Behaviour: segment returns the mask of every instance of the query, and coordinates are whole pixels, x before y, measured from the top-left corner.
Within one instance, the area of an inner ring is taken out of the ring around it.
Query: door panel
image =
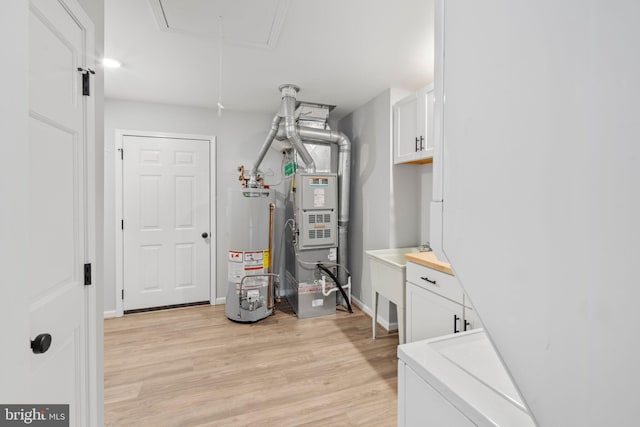
[[[83,65],[83,47],[85,35],[83,31],[65,9],[57,2],[42,0],[32,0],[30,10],[30,54],[29,58],[30,88],[30,110],[44,114],[55,123],[75,130],[82,120],[82,103],[79,93],[81,75],[76,69]]]
[[[142,292],[161,291],[159,274],[161,265],[160,258],[162,247],[161,245],[148,245],[140,247],[140,260],[139,258],[141,272],[142,284]]]
[[[88,225],[86,154],[90,140],[86,138],[86,125],[84,112],[89,101],[82,100],[80,75],[76,68],[85,66],[85,49],[94,49],[88,43],[86,29],[80,23],[85,17],[72,16],[60,1],[32,0],[30,4],[29,33],[29,197],[30,225],[28,239],[30,268],[28,272],[28,297],[31,340],[43,332],[52,336],[50,350],[41,354],[30,353],[29,395],[33,403],[70,404],[70,426],[88,425],[87,396],[87,313],[83,266],[87,259]]]
[[[153,229],[160,230],[160,193],[160,182],[161,176],[159,175],[151,176],[147,175],[140,177],[140,225],[142,229],[152,230]]]
[[[39,261],[39,268],[31,270],[30,296],[33,300],[55,290],[58,285],[74,282],[78,280],[83,253],[80,244],[77,240],[81,232],[81,215],[78,204],[81,188],[76,178],[82,174],[82,169],[78,167],[76,156],[78,149],[76,142],[78,135],[72,131],[62,130],[49,120],[40,116],[31,116],[29,123],[30,153],[31,215],[31,224],[37,224],[30,247],[30,255]],[[51,248],[57,248],[53,253]]]
[[[185,244],[180,244],[176,245],[176,288],[186,288],[195,286],[194,281],[195,262],[194,249],[194,244],[190,243]]]
[[[196,210],[194,195],[194,177],[187,177],[181,176],[175,178],[176,198],[175,203],[176,215],[175,213],[176,223],[176,228],[194,228],[194,214]]]
[[[210,239],[201,237],[204,232],[210,234],[209,141],[201,140],[136,136],[125,136],[123,140],[124,156],[123,162],[124,256],[124,309],[129,310],[210,300]]]

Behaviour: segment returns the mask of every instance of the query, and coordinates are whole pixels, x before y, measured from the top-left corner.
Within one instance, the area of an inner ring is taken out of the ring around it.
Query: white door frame
[[[116,129],[115,134],[115,218],[115,289],[116,317],[124,316],[124,306],[122,296],[124,285],[124,273],[123,262],[124,246],[123,231],[120,226],[124,215],[123,206],[123,163],[118,153],[122,150],[124,137],[129,136],[199,140],[205,140],[209,142],[210,157],[209,161],[210,191],[210,231],[214,238],[210,247],[210,304],[215,306],[216,296],[216,246],[217,238],[216,215],[216,200],[214,196],[216,189],[215,177],[216,173],[216,136],[147,131]]]
[[[91,278],[93,282],[91,286],[85,286],[85,302],[87,357],[87,377],[89,394],[87,397],[88,411],[87,415],[90,425],[97,425],[103,416],[104,397],[102,380],[104,376],[103,361],[103,330],[101,326],[103,315],[103,298],[97,298],[97,288],[102,293],[102,289],[104,276],[98,277],[96,272],[101,270],[95,265],[103,260],[97,260],[96,255],[97,245],[103,245],[104,241],[102,237],[98,238],[96,226],[96,154],[95,97],[97,93],[95,85],[95,79],[90,79],[90,92],[93,96],[82,96],[85,109],[85,136],[86,140],[85,161],[85,201],[87,205],[85,222],[87,231],[86,262],[94,266]],[[95,50],[95,36],[94,23],[76,0],[63,0],[64,5],[75,17],[82,17],[86,32],[85,45]],[[96,70],[95,56],[93,51],[85,51],[85,66]],[[103,162],[103,152],[98,161]]]

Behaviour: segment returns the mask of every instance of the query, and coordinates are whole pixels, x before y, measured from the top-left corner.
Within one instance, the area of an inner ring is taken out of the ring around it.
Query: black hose
[[[327,268],[322,264],[318,262],[317,267],[327,273],[329,276],[335,283],[338,287],[340,292],[347,304],[347,306],[349,313],[353,313],[353,311],[349,300],[342,286],[339,282],[336,276]]]

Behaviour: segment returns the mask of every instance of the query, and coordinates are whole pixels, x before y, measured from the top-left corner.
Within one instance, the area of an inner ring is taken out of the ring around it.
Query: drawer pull
[[[421,277],[423,276],[419,277],[423,280],[424,280],[437,286],[438,286],[436,282],[436,280],[430,280],[429,278],[425,277]]]

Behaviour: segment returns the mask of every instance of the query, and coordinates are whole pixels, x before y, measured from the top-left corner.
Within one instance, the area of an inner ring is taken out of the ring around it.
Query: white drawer
[[[455,277],[445,273],[411,262],[407,262],[406,267],[406,280],[416,285],[463,305],[463,292]]]

